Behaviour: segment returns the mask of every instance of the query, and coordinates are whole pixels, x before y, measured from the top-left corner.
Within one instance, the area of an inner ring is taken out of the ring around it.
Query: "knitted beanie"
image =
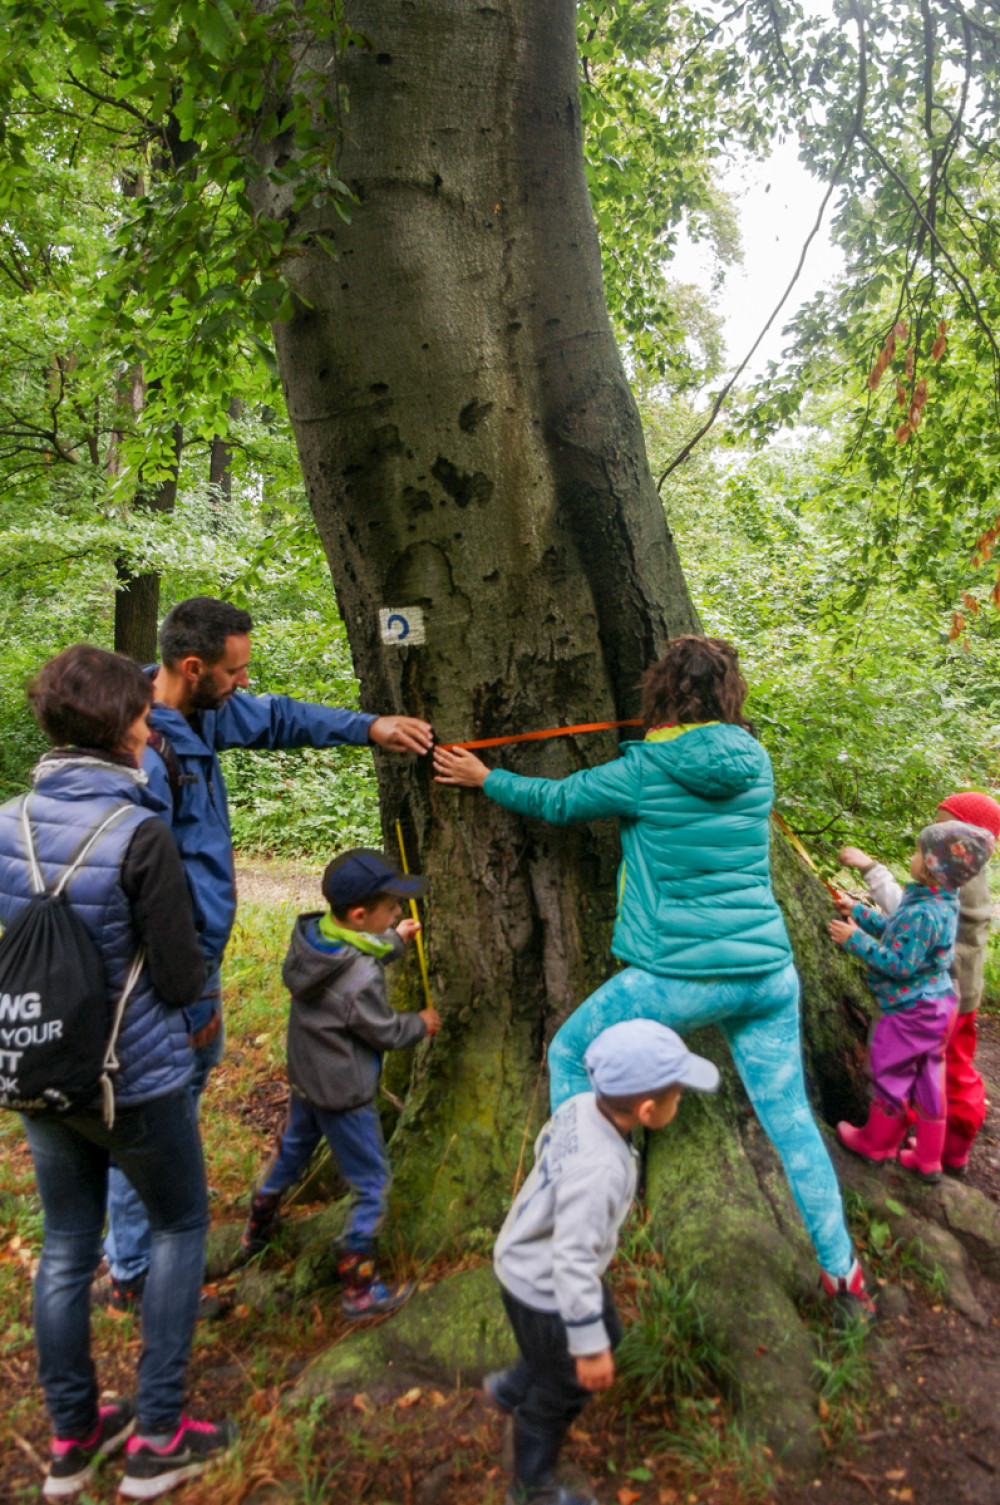
[[[943,888],[958,889],[981,871],[989,860],[996,844],[995,836],[981,827],[958,821],[949,821],[928,826],[919,833],[918,845],[929,873],[935,884]]]
[[[940,802],[939,807],[945,809],[955,820],[984,828],[992,833],[996,839],[1000,839],[1000,804],[989,796],[978,791],[963,791],[949,796]]]

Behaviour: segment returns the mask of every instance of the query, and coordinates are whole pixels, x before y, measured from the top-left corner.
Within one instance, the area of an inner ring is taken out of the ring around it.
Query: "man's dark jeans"
[[[56,1437],[83,1438],[93,1430],[98,1412],[98,1384],[90,1350],[90,1284],[100,1256],[111,1156],[129,1179],[145,1205],[152,1232],[151,1262],[142,1303],[143,1345],[137,1401],[138,1429],[141,1433],[173,1433],[180,1422],[186,1371],[202,1285],[208,1212],[204,1165],[195,1109],[187,1087],[118,1113],[112,1130],[106,1127],[99,1112],[89,1110],[62,1117],[27,1117],[24,1121],[44,1213],[44,1245],[34,1289],[34,1318],[39,1374]]]
[[[589,1399],[591,1393],[577,1383],[575,1359],[569,1353],[566,1328],[560,1314],[535,1310],[515,1298],[501,1285],[502,1300],[519,1347],[520,1359],[503,1374],[498,1397],[516,1413],[516,1471],[518,1482],[528,1486],[545,1482],[554,1468],[564,1436]],[[604,1285],[603,1317],[612,1349],[621,1341],[622,1327],[610,1290]]]

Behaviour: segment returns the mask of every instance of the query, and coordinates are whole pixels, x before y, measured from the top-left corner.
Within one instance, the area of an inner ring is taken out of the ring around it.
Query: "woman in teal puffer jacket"
[[[731,643],[689,635],[674,639],[642,679],[644,741],[625,743],[619,760],[557,780],[524,777],[487,767],[470,752],[437,748],[434,761],[439,782],[479,788],[507,809],[558,824],[617,816],[623,849],[612,951],[626,965],[585,1001],[555,1034],[548,1055],[553,1112],[566,1097],[591,1090],[582,1061],[587,1047],[605,1028],[629,1018],[650,1017],[682,1033],[714,1023],[723,1033],[757,1116],[782,1159],[795,1199],[820,1259],[825,1289],[845,1315],[873,1311],[845,1224],[839,1185],[807,1099],[801,1051],[798,980],[785,927],[770,884],[768,819],[774,796],[769,756],[749,732],[741,712],[747,690]]]

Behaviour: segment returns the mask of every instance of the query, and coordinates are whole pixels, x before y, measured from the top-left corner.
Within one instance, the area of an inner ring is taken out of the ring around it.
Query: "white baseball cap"
[[[637,1018],[612,1025],[595,1038],[585,1052],[584,1063],[593,1089],[599,1096],[620,1097],[646,1092],[656,1094],[676,1084],[702,1092],[713,1092],[718,1089],[720,1078],[718,1069],[712,1062],[689,1051],[680,1036],[671,1029],[649,1018]]]

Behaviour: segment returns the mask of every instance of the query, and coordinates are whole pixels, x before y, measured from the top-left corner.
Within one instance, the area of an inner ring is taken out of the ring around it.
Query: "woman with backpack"
[[[50,1500],[82,1492],[99,1458],[127,1445],[122,1494],[152,1500],[196,1473],[235,1436],[235,1427],[190,1421],[182,1412],[186,1371],[201,1290],[208,1214],[206,1182],[198,1127],[186,1086],[193,1067],[184,1008],[200,996],[205,968],[181,862],[159,799],[149,792],[140,764],[148,733],[151,684],[135,662],[89,645],[76,645],[45,664],[28,692],[39,724],[53,746],[33,770],[31,793],[0,807],[0,980],[0,991],[13,1027],[4,1029],[5,1064],[2,1102],[16,1103],[16,1072],[35,1083],[24,1123],[44,1213],[44,1244],[34,1288],[34,1321],[39,1373],[53,1429],[43,1493]],[[152,1260],[142,1306],[142,1350],[136,1399],[102,1404],[90,1346],[89,1286],[101,1254],[109,1162],[113,1159],[142,1197],[153,1232]],[[88,1019],[101,1018],[103,1031],[88,1087],[78,1081]],[[76,970],[96,979],[96,996],[81,1010],[80,987],[66,986]],[[80,1048],[58,1048],[79,1038]]]

